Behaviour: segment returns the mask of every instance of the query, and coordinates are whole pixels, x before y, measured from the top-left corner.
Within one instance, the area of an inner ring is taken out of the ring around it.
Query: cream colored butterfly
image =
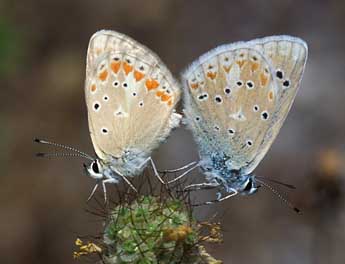
[[[287,36],[273,36],[246,42],[241,42],[221,46],[203,55],[198,59],[183,73],[184,99],[186,122],[192,132],[199,147],[200,161],[191,163],[192,167],[185,173],[173,181],[182,177],[195,168],[200,167],[206,176],[207,183],[193,184],[185,189],[216,187],[225,192],[225,197],[219,191],[217,201],[221,201],[239,193],[244,194],[251,194],[257,191],[257,181],[265,185],[262,181],[258,180],[252,173],[267,152],[277,135],[288,113],[300,84],[307,57],[307,46],[305,42],[298,38]]]
[[[135,189],[127,178],[137,175],[144,169],[147,163],[151,163],[156,176],[162,181],[151,158],[151,153],[154,148],[167,137],[171,129],[178,125],[181,117],[174,109],[180,97],[180,89],[170,72],[158,57],[151,50],[125,35],[114,31],[102,30],[92,36],[88,47],[86,72],[85,93],[88,114],[89,128],[94,148],[98,158],[86,167],[89,175],[98,181],[89,197],[90,199],[101,182],[106,197],[105,183],[117,183],[122,179]]]

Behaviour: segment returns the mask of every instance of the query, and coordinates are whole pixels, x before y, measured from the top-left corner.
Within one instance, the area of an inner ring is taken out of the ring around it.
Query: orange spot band
[[[266,86],[266,85],[268,81],[268,77],[263,73],[261,73],[260,76],[260,81],[262,86]]]
[[[125,62],[123,66],[123,68],[125,72],[126,75],[128,75],[130,71],[131,72],[133,69],[133,67],[127,63]]]
[[[106,80],[108,75],[108,72],[109,71],[105,70],[103,71],[98,75],[100,76],[98,76],[101,81],[105,81]]]
[[[195,83],[190,85],[192,89],[197,89],[198,87],[198,83]]]
[[[112,62],[111,64],[111,68],[114,73],[117,74],[120,68],[121,64],[121,62]]]
[[[217,73],[215,72],[216,73],[208,72],[207,74],[207,78],[208,77],[212,80],[214,80],[216,77]]]
[[[138,71],[134,71],[134,78],[135,78],[137,82],[141,80],[144,76],[144,74]]]
[[[159,84],[156,80],[152,79],[147,79],[149,80],[146,80],[145,84],[148,91],[155,89],[159,86]]]

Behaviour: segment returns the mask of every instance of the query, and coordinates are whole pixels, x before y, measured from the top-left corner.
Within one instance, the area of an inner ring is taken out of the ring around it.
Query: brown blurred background
[[[119,1],[61,0],[57,1],[35,0],[22,1],[0,0],[0,85],[1,89],[0,120],[0,263],[76,263],[72,258],[75,238],[81,234],[96,234],[101,228],[101,222],[85,211],[85,201],[93,186],[94,181],[83,174],[81,159],[42,160],[34,157],[34,153],[47,149],[33,144],[33,137],[42,137],[75,146],[89,153],[94,153],[89,136],[83,90],[86,51],[89,37],[98,29],[111,29],[130,35],[156,52],[176,76],[200,54],[220,44],[277,34],[291,34],[302,38],[309,44],[309,57],[301,88],[284,126],[268,154],[256,170],[256,174],[295,184],[299,188],[292,192],[278,189],[304,211],[302,215],[295,214],[269,192],[262,189],[252,197],[237,197],[220,204],[198,210],[197,217],[204,219],[218,212],[222,220],[224,231],[224,244],[208,247],[213,255],[227,263],[345,263],[345,227],[343,146],[345,141],[345,73],[345,2],[341,0],[279,1],[270,0],[212,1],[152,0]],[[182,127],[174,131],[168,141],[155,152],[154,157],[159,168],[175,167],[197,159],[197,150],[190,133]],[[199,193],[199,199],[212,198],[213,192]]]

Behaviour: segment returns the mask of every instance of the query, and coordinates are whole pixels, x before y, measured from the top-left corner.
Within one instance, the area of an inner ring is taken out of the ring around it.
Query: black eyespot
[[[232,129],[229,129],[228,131],[230,135],[232,135],[236,132]]]
[[[94,109],[97,110],[99,109],[100,105],[97,103],[94,104]]]
[[[283,83],[283,86],[288,87],[290,84],[289,80],[285,80]]]
[[[129,65],[131,62],[131,60],[127,59],[126,60],[126,61]]]
[[[144,105],[143,101],[140,101],[139,104],[140,108],[141,107]]]
[[[269,116],[269,115],[267,111],[265,111],[261,113],[262,119],[267,120]]]
[[[102,132],[103,134],[107,134],[108,132],[109,131],[105,128],[102,128]]]
[[[208,94],[206,93],[202,93],[204,94],[200,94],[198,97],[199,100],[203,100],[208,98]]]
[[[138,95],[134,92],[131,94],[134,96]]]
[[[127,86],[128,88],[128,85],[125,81],[122,86],[126,88]]]
[[[217,132],[218,131],[220,130],[219,126],[215,125],[214,128]]]
[[[222,101],[222,100],[221,96],[217,96],[216,95],[215,100],[217,103],[221,103]]]
[[[237,83],[235,83],[239,86],[243,86],[241,85],[243,84],[242,81],[237,81]]]
[[[252,146],[253,142],[251,140],[247,140],[247,142],[246,142],[248,146]]]
[[[196,121],[200,121],[200,117],[196,117],[195,119]]]
[[[248,81],[247,80],[246,85],[248,89],[252,89],[254,87],[254,83],[252,81]]]
[[[252,57],[253,61],[257,61],[258,60],[256,56],[254,56]]]
[[[109,99],[108,96],[104,96],[103,99],[105,101],[107,101]]]
[[[117,82],[116,80],[113,84],[114,87],[117,87],[119,84],[118,80]]]
[[[231,93],[231,89],[229,88],[225,88],[224,91],[226,94],[230,94]]]
[[[283,77],[283,72],[281,70],[277,70],[276,73],[276,77],[280,79],[284,78]]]
[[[254,105],[253,109],[256,113],[259,109],[259,106],[258,105]]]
[[[119,57],[114,57],[113,60],[118,61],[120,60]]]
[[[142,67],[141,65],[139,68],[140,71],[143,71],[144,69],[143,65]]]
[[[93,171],[94,172],[98,174],[99,173],[100,173],[98,165],[96,161],[94,161],[91,166],[91,167]]]

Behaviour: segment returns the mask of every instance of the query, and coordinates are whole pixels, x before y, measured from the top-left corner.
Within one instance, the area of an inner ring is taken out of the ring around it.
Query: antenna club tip
[[[41,140],[37,138],[36,139],[35,137],[33,141],[39,143],[41,142]]]
[[[302,214],[301,210],[296,207],[294,207],[293,210],[298,214]]]
[[[44,157],[46,155],[43,153],[36,153],[35,156],[38,157]]]

